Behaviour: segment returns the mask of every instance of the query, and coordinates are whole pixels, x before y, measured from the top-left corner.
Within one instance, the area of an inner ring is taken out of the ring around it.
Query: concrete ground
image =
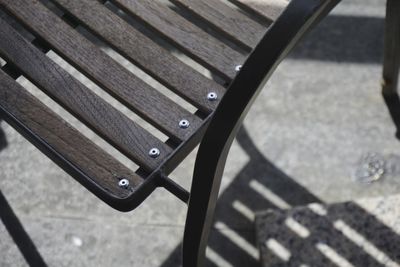
[[[279,67],[253,107],[231,150],[224,177],[215,225],[210,239],[207,266],[260,266],[254,238],[254,213],[271,208],[283,209],[315,202],[332,203],[356,200],[394,232],[400,235],[399,210],[393,208],[399,205],[400,181],[400,142],[395,136],[396,129],[380,93],[381,66],[385,0],[344,0],[291,54]],[[179,266],[180,248],[186,210],[185,205],[163,190],[157,190],[142,206],[130,213],[120,213],[111,209],[88,192],[3,122],[2,126],[7,143],[0,153],[0,189],[8,200],[46,262],[50,266],[111,266],[166,267]],[[4,226],[0,222],[0,266],[27,266],[26,262]],[[367,155],[373,154],[383,163],[384,175],[374,182],[366,184],[362,175]],[[171,176],[189,188],[195,153],[192,154]]]

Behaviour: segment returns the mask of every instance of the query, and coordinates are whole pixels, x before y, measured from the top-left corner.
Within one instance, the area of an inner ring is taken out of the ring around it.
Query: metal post
[[[383,69],[382,92],[385,95],[394,95],[397,91],[398,82],[400,66],[400,0],[387,0],[387,5],[385,25],[384,56]]]

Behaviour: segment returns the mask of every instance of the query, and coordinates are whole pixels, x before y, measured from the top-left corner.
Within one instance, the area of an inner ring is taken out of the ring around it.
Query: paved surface
[[[342,3],[281,65],[258,99],[245,122],[246,130],[242,130],[232,148],[224,178],[215,226],[213,230],[208,253],[208,266],[259,266],[258,255],[254,239],[254,212],[274,208],[282,209],[314,202],[332,203],[350,200],[395,195],[400,192],[400,174],[395,166],[400,166],[400,143],[395,137],[396,130],[381,96],[379,87],[381,68],[380,64],[382,53],[384,0],[347,0]],[[70,178],[7,125],[2,123],[8,145],[0,152],[0,188],[11,204],[26,230],[49,266],[108,266],[167,267],[179,265],[180,244],[186,211],[185,206],[165,191],[159,189],[138,209],[128,214],[116,212],[98,200]],[[0,266],[27,266],[26,262],[2,224],[0,222]],[[361,182],[356,175],[365,164],[362,160],[369,153],[374,153],[384,160],[385,174],[376,182],[369,184]],[[172,175],[174,179],[189,187],[194,154]],[[399,213],[380,214],[391,223]],[[399,202],[383,200],[379,202],[396,206]],[[392,228],[398,233],[399,225],[393,224]],[[43,101],[50,105],[51,101],[43,97]],[[96,138],[89,130],[86,135]],[[74,118],[66,117],[70,121],[76,124]]]
[[[258,244],[261,249],[261,259],[264,266],[372,266],[391,266],[396,267],[400,266],[399,233],[400,214],[398,206],[399,196],[393,196],[384,198],[376,198],[365,200],[360,200],[356,203],[352,202],[333,204],[326,206],[314,203],[304,207],[297,207],[290,210],[272,210],[258,214],[256,218]]]

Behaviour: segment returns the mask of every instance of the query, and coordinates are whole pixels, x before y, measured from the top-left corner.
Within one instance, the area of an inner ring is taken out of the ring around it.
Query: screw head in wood
[[[184,119],[182,119],[179,123],[179,127],[183,129],[184,129],[188,128],[190,124],[188,120]]]
[[[241,70],[242,66],[243,65],[238,65],[235,67],[235,71],[238,72]]]
[[[209,92],[211,93],[208,93],[207,98],[208,100],[213,101],[217,99],[218,97],[217,93],[213,92]]]
[[[157,148],[152,148],[151,150],[150,148],[149,155],[149,156],[153,158],[157,158],[160,154],[160,150]]]
[[[125,188],[125,189],[129,187],[129,180],[124,178],[125,179],[121,179],[118,184],[120,186],[118,187],[124,188]]]

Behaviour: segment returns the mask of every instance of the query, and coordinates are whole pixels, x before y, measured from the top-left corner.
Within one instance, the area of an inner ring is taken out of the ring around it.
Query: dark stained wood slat
[[[286,7],[289,3],[289,1],[285,0],[228,0],[233,3],[234,3],[239,6],[269,21],[275,21]]]
[[[126,197],[131,191],[123,189],[118,186],[119,179],[124,178],[128,179],[133,188],[141,184],[143,179],[127,168],[73,128],[29,93],[0,69],[0,110],[4,111],[10,114],[37,136],[43,140],[49,145],[58,153],[101,187],[108,192],[119,197]]]
[[[55,51],[61,55],[71,64],[90,78],[97,84],[148,121],[172,138],[176,140],[185,140],[200,126],[201,120],[188,112],[139,79],[126,69],[69,26],[49,10],[37,1],[15,0],[0,0],[7,10],[10,12],[35,33],[45,40],[53,47]],[[191,123],[191,127],[183,130],[178,127],[179,121],[183,118],[188,119]]]
[[[166,157],[171,152],[170,148],[103,100],[84,86],[21,36],[9,25],[5,21],[0,19],[0,55],[7,61],[11,62],[19,68],[25,76],[68,110],[98,133],[145,169],[150,171],[155,169]],[[159,148],[161,152],[160,158],[155,159],[151,158],[148,153],[153,146]]]
[[[238,10],[231,7],[219,0],[171,0],[172,2],[189,10],[195,15],[196,15],[211,23],[212,25],[237,42],[248,49],[254,48],[261,39],[267,28],[268,25],[264,26],[251,19]]]
[[[86,26],[94,33],[108,43],[115,49],[123,55],[139,66],[161,83],[175,92],[187,100],[202,111],[208,113],[216,108],[218,101],[208,101],[206,96],[209,92],[213,91],[222,97],[225,89],[213,81],[205,77],[190,67],[179,60],[146,36],[132,27],[126,22],[103,5],[96,1],[75,1],[53,0],[58,6],[79,20],[82,24]]]
[[[204,65],[223,76],[233,80],[236,74],[234,66],[243,64],[245,57],[241,54],[207,33],[203,30],[182,17],[178,14],[159,1],[149,0],[138,0],[134,1],[128,0],[112,0],[118,7],[142,21],[186,52]]]

